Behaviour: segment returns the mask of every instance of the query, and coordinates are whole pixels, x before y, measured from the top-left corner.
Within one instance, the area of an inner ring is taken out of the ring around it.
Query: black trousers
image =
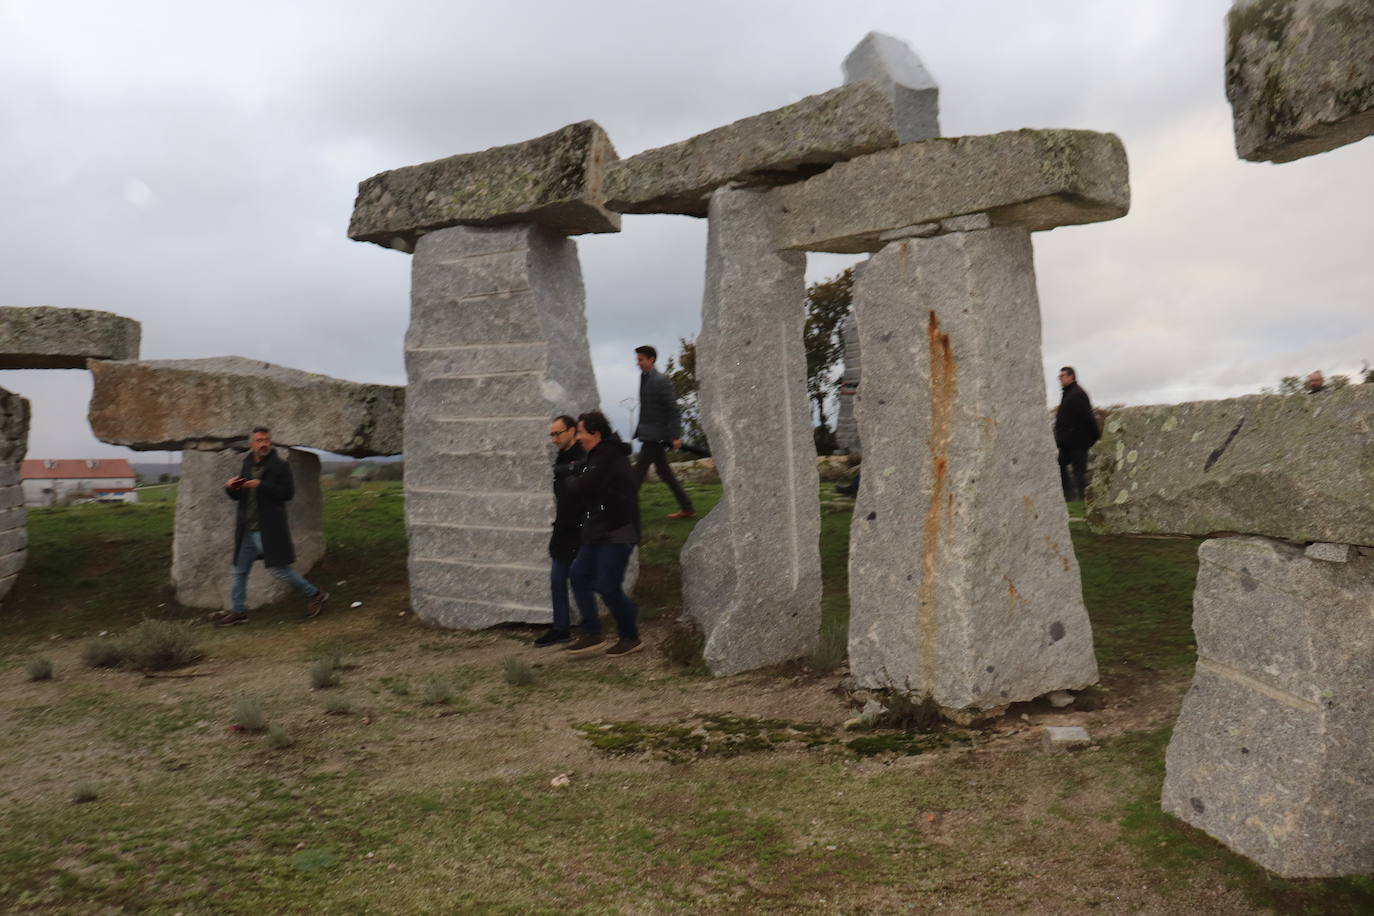
[[[1087,483],[1088,449],[1059,448],[1058,459],[1061,475],[1061,482],[1066,500],[1084,499]],[[1072,470],[1072,480],[1070,475]]]
[[[641,487],[649,467],[654,466],[660,478],[671,490],[682,511],[694,511],[691,501],[670,467],[666,457],[667,450],[664,443],[654,442],[642,442],[641,447],[636,457],[635,467]]]

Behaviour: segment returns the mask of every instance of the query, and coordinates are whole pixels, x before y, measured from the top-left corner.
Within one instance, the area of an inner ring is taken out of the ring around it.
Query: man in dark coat
[[[1054,431],[1063,490],[1067,500],[1083,499],[1085,494],[1088,451],[1100,438],[1100,431],[1088,395],[1076,382],[1076,373],[1072,367],[1066,366],[1059,371],[1059,380],[1062,387],[1061,402],[1055,416]]]
[[[689,518],[696,515],[691,500],[677,479],[666,458],[668,448],[681,448],[681,420],[675,391],[672,382],[655,368],[657,352],[654,347],[646,345],[635,348],[636,362],[641,372],[639,391],[639,414],[638,423],[632,437],[640,440],[641,446],[635,464],[639,486],[643,483],[649,467],[653,465],[662,481],[667,484],[678,502],[681,510],[668,516],[673,519]]]
[[[569,570],[579,547],[583,507],[567,485],[586,453],[577,441],[576,420],[569,415],[561,415],[550,421],[549,438],[558,450],[555,459],[553,485],[555,503],[555,516],[549,547],[551,562],[550,578],[552,609],[552,627],[534,641],[535,647],[544,647],[571,640],[571,626],[569,592]]]
[[[246,579],[254,561],[261,557],[270,574],[295,588],[307,597],[307,617],[316,617],[320,612],[329,594],[305,579],[291,567],[295,554],[287,521],[286,504],[294,497],[294,482],[289,466],[273,449],[270,432],[266,427],[255,427],[250,437],[250,449],[243,461],[239,475],[229,479],[225,486],[226,494],[238,503],[236,521],[231,598],[232,610],[213,613],[210,619],[217,626],[228,626],[247,622],[246,605]]]

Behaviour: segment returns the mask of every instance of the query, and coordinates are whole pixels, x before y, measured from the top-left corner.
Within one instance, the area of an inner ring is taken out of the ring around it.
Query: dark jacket
[[[1075,450],[1086,450],[1100,439],[1100,431],[1088,395],[1077,383],[1073,382],[1063,387],[1061,401],[1055,417],[1054,434],[1057,447]]]
[[[681,422],[675,389],[670,379],[655,369],[641,373],[639,392],[639,414],[638,423],[632,437],[644,442],[669,442],[681,438]]]
[[[568,484],[586,454],[580,445],[574,442],[569,449],[558,451],[554,466],[553,488],[555,500],[555,517],[549,545],[549,553],[551,557],[568,560],[573,558],[580,543],[580,532],[583,515],[583,505],[570,490]]]
[[[631,446],[617,437],[605,436],[578,467],[578,472],[567,480],[567,492],[581,503],[583,516],[580,538],[584,544],[624,543],[637,544],[639,540],[638,480],[630,464]]]
[[[259,521],[265,565],[270,567],[287,566],[295,561],[295,553],[287,521],[286,504],[294,497],[294,481],[289,465],[272,450],[266,456],[260,484],[256,489]],[[232,563],[237,558],[239,546],[245,534],[248,490],[225,488],[226,495],[238,502]],[[250,451],[244,458],[239,476],[252,478],[254,456]]]

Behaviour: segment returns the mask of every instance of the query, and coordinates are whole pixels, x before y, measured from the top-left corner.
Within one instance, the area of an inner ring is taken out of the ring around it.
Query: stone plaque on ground
[[[27,541],[26,520],[20,470],[26,452],[30,413],[29,401],[19,395],[0,388],[0,600],[8,594],[25,563]]]
[[[684,607],[705,633],[703,656],[714,675],[732,674],[804,655],[815,647],[819,635],[821,589],[816,459],[806,384],[804,254],[773,250],[772,234],[781,210],[768,192],[721,189],[712,194],[702,326],[696,345],[702,421],[722,483],[722,499],[693,531],[682,551]]]
[[[85,369],[88,359],[107,360],[138,359],[142,326],[135,320],[107,312],[84,309],[45,307],[2,307],[0,311],[0,369]]]

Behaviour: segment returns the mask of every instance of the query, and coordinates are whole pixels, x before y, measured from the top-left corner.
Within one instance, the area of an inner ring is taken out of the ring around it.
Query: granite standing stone
[[[183,454],[175,511],[172,572],[177,601],[188,607],[231,610],[230,593],[237,503],[225,495],[224,482],[239,473],[245,453],[237,450],[211,451],[186,450]],[[287,505],[287,518],[297,556],[293,569],[305,576],[325,553],[320,459],[313,453],[291,449],[285,455],[293,475],[295,495]],[[248,580],[247,608],[253,609],[295,593],[293,589],[270,575],[260,561],[255,563]]]
[[[1056,690],[1086,687],[1097,680],[1092,638],[1044,411],[1039,316],[1029,234],[1025,229],[996,229],[893,242],[860,267],[853,294],[867,375],[857,409],[864,446],[863,482],[855,507],[850,550],[850,667],[860,685],[931,696],[945,709],[991,709]]]
[[[917,55],[908,44],[892,36],[871,31],[847,56],[842,67],[846,84],[867,80],[875,81],[890,94],[894,102],[897,134],[901,144],[940,136],[938,97],[938,86]]]
[[[1285,163],[1352,143],[1374,133],[1374,5],[1367,0],[1236,0],[1227,18],[1226,92],[1233,109],[1236,149],[1242,159]]]
[[[820,629],[820,579],[818,481],[806,383],[804,254],[774,251],[770,240],[781,210],[768,192],[721,189],[711,199],[702,328],[696,342],[702,420],[722,482],[722,499],[693,531],[681,553],[685,609],[705,633],[704,657],[714,675],[728,675],[797,657],[814,649]]]
[[[26,452],[30,415],[29,401],[19,395],[0,388],[0,600],[8,594],[25,563],[27,542],[26,517],[21,481],[21,464]]]
[[[586,339],[583,289],[575,242],[553,232],[529,225],[498,228],[450,228],[425,235],[416,247],[412,269],[412,313],[405,345],[409,381],[405,433],[407,518],[412,605],[421,618],[454,628],[479,628],[507,622],[546,622],[549,618],[547,546],[553,507],[550,485],[552,458],[546,431],[550,416],[592,410],[599,402]]]
[[[0,311],[0,369],[85,369],[88,359],[136,359],[139,354],[141,327],[138,321],[107,312],[83,309],[47,307],[2,307]]]
[[[1307,559],[1301,548],[1264,538],[1211,539],[1201,544],[1193,619],[1199,653],[1195,674],[1168,747],[1162,807],[1281,876],[1291,878],[1367,874],[1374,870],[1374,623],[1374,557],[1363,554],[1344,564]]]
[[[1113,412],[1104,426],[1103,440],[1095,447],[1092,479],[1087,496],[1087,521],[1100,533],[1208,535],[1227,532],[1259,535],[1305,542],[1374,545],[1374,508],[1369,470],[1374,464],[1374,385],[1352,385],[1342,389],[1295,395],[1254,395],[1231,399],[1123,408]]]
[[[861,348],[855,315],[852,309],[841,325],[841,333],[843,349],[843,371],[840,379],[835,434],[837,448],[844,453],[861,452],[861,440],[855,415],[854,403],[859,391],[862,374],[861,361]]]

